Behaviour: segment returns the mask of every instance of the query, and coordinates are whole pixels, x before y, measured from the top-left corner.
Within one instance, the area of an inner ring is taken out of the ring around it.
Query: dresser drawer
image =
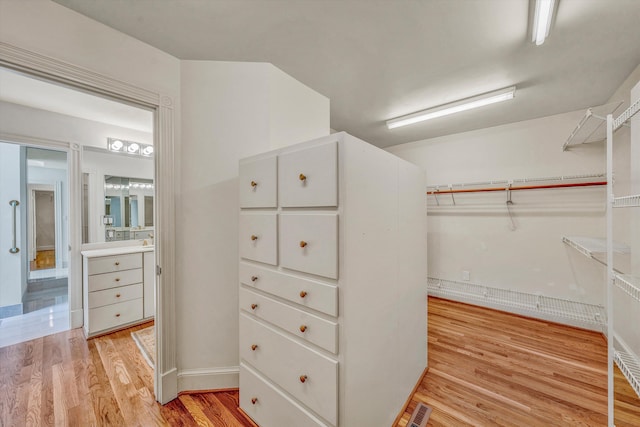
[[[280,215],[279,241],[280,245],[281,266],[287,268],[334,279],[338,279],[338,214],[290,214],[286,213]]]
[[[338,172],[337,167],[338,157],[337,142],[333,141],[321,145],[279,155],[278,160],[278,184],[279,204],[283,207],[332,207],[338,205]]]
[[[299,343],[272,328],[261,323],[241,312],[240,321],[240,357],[264,374],[298,400],[316,412],[332,424],[337,426],[338,362],[319,353],[314,350]]]
[[[131,269],[142,268],[142,253],[132,253],[134,254],[129,254],[90,258],[88,261],[88,275],[100,274],[110,272],[127,270]]]
[[[88,296],[89,306],[90,309],[103,306],[131,300],[141,298],[143,297],[143,284],[141,283],[131,285],[116,287],[99,291],[89,292]]]
[[[239,220],[239,253],[242,258],[248,259],[273,265],[276,265],[278,261],[277,243],[278,239],[277,232],[277,215],[274,213],[241,213]]]
[[[270,157],[256,160],[244,160],[239,163],[239,199],[241,208],[275,208],[277,205],[277,156]]]
[[[133,300],[127,301],[95,308],[89,311],[89,333],[92,334],[104,330],[113,328],[142,319],[143,311],[143,300],[140,298]]]
[[[240,408],[258,424],[262,427],[283,427],[287,426],[304,427],[329,427],[306,411],[276,388],[261,378],[257,372],[242,363],[240,369]]]
[[[337,355],[337,341],[338,327],[337,323],[331,322],[301,310],[243,288],[240,291],[240,308],[274,325],[279,327],[288,332],[327,350]]]
[[[136,269],[88,276],[88,291],[91,292],[116,287],[124,286],[137,283],[142,283],[143,279],[143,270],[140,268]]]
[[[240,262],[240,281],[244,284],[277,296],[297,304],[334,316],[338,317],[338,290],[336,286],[271,270],[244,262]]]

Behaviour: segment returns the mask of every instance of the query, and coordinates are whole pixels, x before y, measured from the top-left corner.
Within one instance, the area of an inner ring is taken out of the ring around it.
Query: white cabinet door
[[[280,215],[280,230],[279,234],[281,266],[287,268],[334,279],[338,279],[338,217],[337,213],[317,214],[293,214],[285,213]]]
[[[239,225],[239,252],[241,257],[252,260],[273,265],[276,265],[278,261],[277,243],[278,239],[277,232],[277,215],[274,213],[246,213],[244,212],[240,214]]]
[[[273,208],[277,206],[277,156],[262,159],[247,161],[241,161],[239,167],[239,196],[241,208]]]
[[[337,168],[338,158],[337,142],[333,141],[325,144],[280,155],[278,162],[278,190],[280,206],[285,207],[332,207],[338,205],[338,172]]]

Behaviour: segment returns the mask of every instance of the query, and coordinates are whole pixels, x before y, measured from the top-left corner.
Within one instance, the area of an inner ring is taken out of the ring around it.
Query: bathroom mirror
[[[105,241],[109,241],[152,238],[153,232],[153,195],[154,191],[153,180],[148,179],[124,177],[105,175],[104,184],[105,191],[103,224],[105,225]]]

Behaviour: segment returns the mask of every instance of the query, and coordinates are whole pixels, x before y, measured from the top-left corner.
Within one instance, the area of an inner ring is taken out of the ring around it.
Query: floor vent
[[[432,410],[431,408],[422,403],[418,403],[417,407],[416,407],[408,424],[407,423],[407,427],[426,427],[427,423]]]

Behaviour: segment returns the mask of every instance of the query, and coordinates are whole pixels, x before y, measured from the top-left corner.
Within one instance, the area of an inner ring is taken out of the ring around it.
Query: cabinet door
[[[337,166],[338,158],[337,141],[327,143],[293,152],[281,154],[278,161],[278,188],[280,207],[333,207],[338,205],[338,173]]]
[[[239,196],[241,208],[273,208],[277,206],[277,157],[273,156],[267,158],[255,160],[241,160],[239,167]]]
[[[290,214],[286,213],[280,215],[280,231],[279,236],[280,246],[281,266],[287,268],[334,279],[338,279],[338,215],[333,213],[329,214]]]
[[[274,213],[246,213],[244,212],[240,214],[239,225],[239,252],[241,257],[247,259],[265,263],[267,264],[276,265],[278,260],[277,253],[277,215]]]

